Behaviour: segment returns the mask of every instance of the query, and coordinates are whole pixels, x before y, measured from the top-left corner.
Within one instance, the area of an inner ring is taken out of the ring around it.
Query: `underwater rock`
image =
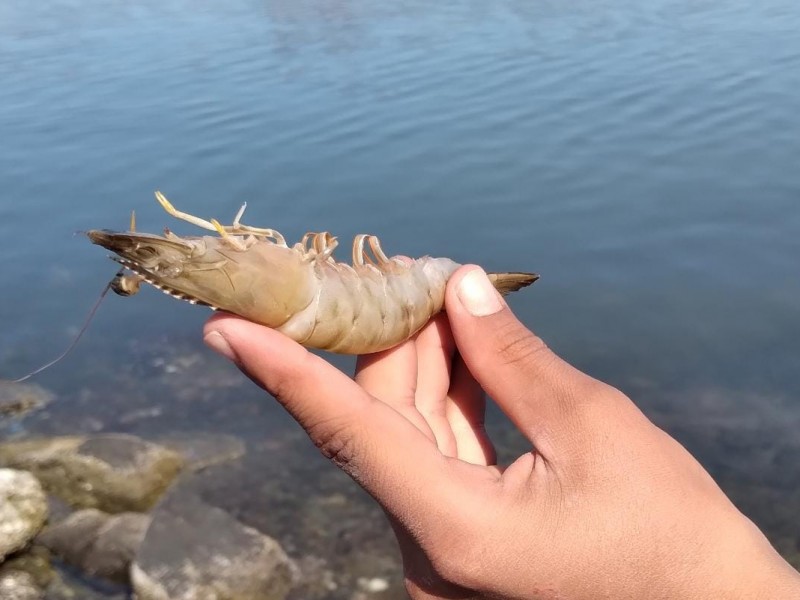
[[[36,475],[46,490],[77,508],[97,508],[110,513],[130,511],[141,512],[153,506],[181,469],[183,462],[179,454],[161,446],[126,434],[106,434],[88,437],[60,437],[0,444],[0,465],[27,470]]]
[[[120,583],[127,583],[129,579],[129,567],[143,539],[151,518],[141,513],[121,513],[113,516],[94,509],[78,510],[59,523],[47,527],[37,538],[40,543],[69,564],[79,568],[87,575],[99,577]]]
[[[44,524],[47,516],[47,501],[39,481],[30,473],[8,469],[0,469],[0,561],[10,554],[19,550],[27,545],[39,531]],[[6,598],[1,594],[0,598]]]
[[[193,472],[200,471],[209,467],[236,460],[242,457],[246,451],[244,442],[239,438],[231,435],[201,432],[191,432],[189,433],[177,433],[158,439],[158,443],[181,454],[185,463],[185,470]]]
[[[39,385],[6,381],[0,381],[0,420],[7,418],[17,418],[31,411],[42,407],[48,404],[55,398],[54,394]]]
[[[45,588],[44,600],[133,600],[127,587],[104,582],[98,580],[90,581],[80,575],[77,571],[65,570],[57,573],[49,585]]]
[[[200,598],[211,600],[284,600],[297,578],[297,568],[275,540],[239,522],[223,510],[210,506],[188,491],[178,488],[169,493],[152,512],[153,519],[131,569],[132,584],[138,600],[192,600]]]
[[[30,576],[40,590],[46,589],[57,576],[55,571],[50,563],[50,551],[34,541],[31,547],[8,558],[0,567],[0,579],[7,577],[15,578],[15,573],[22,572]],[[27,577],[22,579],[27,582],[32,581]],[[6,598],[1,594],[0,598]]]
[[[37,585],[33,576],[26,572],[22,571],[11,571],[4,573],[0,573],[0,597],[4,600],[44,600],[44,591]]]

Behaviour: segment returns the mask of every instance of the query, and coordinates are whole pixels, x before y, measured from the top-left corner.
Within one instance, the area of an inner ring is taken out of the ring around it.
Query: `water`
[[[141,230],[191,229],[170,221],[151,198],[157,188],[190,213],[230,220],[242,201],[248,201],[247,223],[276,228],[293,240],[308,230],[331,230],[343,240],[358,232],[378,232],[391,253],[443,255],[492,268],[540,271],[542,281],[512,302],[519,315],[569,361],[625,390],[655,420],[688,445],[787,557],[797,555],[800,496],[800,301],[800,168],[800,35],[800,6],[789,0],[708,2],[683,0],[572,2],[506,0],[493,3],[351,0],[101,2],[96,0],[5,1],[0,6],[0,240],[3,282],[0,298],[0,367],[10,377],[36,366],[67,343],[115,266],[75,231],[98,227],[125,228],[133,208]],[[145,435],[205,429],[237,434],[279,461],[298,462],[294,472],[265,467],[255,449],[237,481],[242,491],[226,500],[244,519],[281,532],[306,553],[347,554],[339,547],[326,547],[332,531],[294,536],[264,514],[263,504],[311,493],[354,494],[346,481],[328,470],[282,413],[201,346],[198,329],[207,314],[151,292],[126,301],[111,297],[74,356],[38,378],[61,399],[26,425],[33,434],[122,429]],[[352,499],[369,528],[348,552],[366,551],[385,528],[363,497]],[[248,504],[249,491],[282,476],[279,483]]]

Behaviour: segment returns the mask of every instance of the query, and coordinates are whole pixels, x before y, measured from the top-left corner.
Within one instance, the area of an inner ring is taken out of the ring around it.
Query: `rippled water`
[[[392,253],[444,255],[496,269],[531,269],[544,275],[535,289],[515,298],[514,307],[557,351],[589,372],[622,387],[656,420],[693,450],[787,556],[797,552],[800,497],[800,274],[800,35],[800,6],[791,0],[711,1],[657,0],[445,2],[354,0],[168,1],[7,0],[0,5],[0,255],[2,262],[0,364],[3,374],[16,375],[40,363],[68,341],[115,267],[75,231],[98,227],[125,228],[132,208],[141,229],[158,230],[170,221],[151,198],[160,188],[184,211],[229,220],[243,201],[248,201],[247,221],[297,237],[308,230],[330,230],[343,239],[359,232],[377,232]],[[149,292],[132,299],[110,298],[75,355],[38,379],[61,396],[57,404],[25,425],[32,432],[121,430],[145,433],[222,428],[260,445],[268,437],[297,432],[282,414],[201,347],[198,330],[207,313]],[[321,459],[307,478],[283,476],[289,498],[327,476]],[[271,471],[256,460],[244,479],[251,490]],[[313,451],[298,441],[275,460]],[[259,522],[259,504],[239,511]],[[333,488],[349,490],[347,482],[332,476]],[[198,372],[214,375],[196,385]]]

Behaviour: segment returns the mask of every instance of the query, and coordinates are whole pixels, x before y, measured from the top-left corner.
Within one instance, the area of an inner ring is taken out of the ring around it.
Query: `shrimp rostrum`
[[[424,257],[414,260],[386,257],[376,236],[360,234],[353,239],[352,266],[335,260],[333,254],[338,241],[327,232],[307,234],[291,247],[276,230],[251,227],[241,223],[244,205],[230,226],[224,226],[214,219],[208,221],[179,211],[158,191],[157,200],[170,215],[217,233],[213,236],[181,237],[165,229],[164,236],[136,232],[134,222],[127,233],[93,229],[87,233],[91,241],[115,252],[114,259],[132,273],[116,277],[111,289],[122,295],[134,294],[142,280],[174,297],[231,313],[278,330],[307,347],[347,354],[371,353],[389,348],[411,337],[443,308],[447,280],[460,265],[447,258]],[[532,273],[492,273],[488,276],[500,293],[506,294],[531,284],[539,277]]]

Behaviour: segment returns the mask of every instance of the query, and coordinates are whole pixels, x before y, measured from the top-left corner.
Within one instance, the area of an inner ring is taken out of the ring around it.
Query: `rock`
[[[130,511],[141,512],[151,508],[181,469],[182,459],[176,452],[133,436],[121,434],[107,434],[89,437],[61,437],[0,444],[0,464],[30,471],[37,476],[47,491],[77,508],[97,508],[110,513]]]
[[[332,597],[332,592],[336,591],[339,587],[336,576],[324,558],[313,555],[308,555],[300,558],[297,562],[297,566],[300,573],[299,584],[292,590],[292,597],[300,599],[325,598]]]
[[[360,577],[357,581],[358,587],[363,591],[374,594],[389,590],[389,584],[386,579],[377,577],[368,578]]]
[[[50,562],[50,554],[48,550],[42,546],[35,543],[23,552],[14,555],[0,565],[0,579],[13,575],[18,572],[23,572],[30,576],[38,589],[46,589],[56,576],[56,574]]]
[[[0,561],[10,554],[22,548],[28,544],[43,526],[47,516],[47,501],[39,481],[29,473],[7,469],[0,469]]]
[[[0,575],[0,597],[4,600],[43,600],[44,596],[44,592],[37,586],[33,577],[29,574],[23,571],[12,571]]]
[[[40,386],[35,384],[19,383],[0,380],[0,419],[19,417],[31,411],[42,407],[50,403],[56,397],[52,393]]]
[[[175,434],[158,439],[160,444],[181,454],[185,462],[185,469],[193,472],[200,471],[212,466],[239,459],[245,454],[245,446],[242,440],[232,435],[198,432]]]
[[[297,569],[276,541],[252,528],[243,525],[221,509],[210,506],[188,491],[178,488],[170,493],[152,512],[153,519],[131,569],[132,584],[138,600],[283,600],[297,579]]]
[[[38,536],[38,542],[62,558],[68,563],[77,566],[81,565],[85,557],[90,552],[102,526],[106,524],[111,515],[95,509],[85,509],[77,511],[58,523],[49,526]]]
[[[104,577],[119,582],[129,582],[130,574],[130,566],[143,541],[151,519],[148,515],[137,513],[124,513],[112,516],[106,524],[99,530],[96,542],[86,557],[82,567],[87,574]]]
[[[87,580],[71,570],[65,570],[56,575],[45,591],[44,600],[132,600],[128,589],[108,583]]]
[[[78,567],[87,575],[100,577],[121,583],[127,583],[129,579],[129,568],[134,556],[142,541],[150,521],[150,516],[138,513],[124,513],[112,515],[93,509],[84,509],[76,512],[57,524],[50,526],[39,535],[38,541],[69,564]]]

